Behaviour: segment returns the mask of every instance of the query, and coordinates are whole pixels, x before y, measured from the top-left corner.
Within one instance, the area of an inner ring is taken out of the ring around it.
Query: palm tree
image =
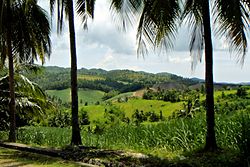
[[[43,63],[45,59],[45,55],[49,55],[51,51],[50,48],[50,40],[49,36],[50,32],[50,28],[48,20],[44,11],[37,4],[37,0],[16,0],[12,1],[8,0],[0,1],[0,51],[1,49],[0,56],[3,65],[7,57],[8,58],[9,80],[9,84],[10,102],[9,106],[10,118],[10,126],[9,141],[14,142],[16,141],[16,135],[15,131],[16,127],[15,119],[16,109],[15,98],[14,75],[14,62],[24,61],[29,63],[33,63],[35,59],[39,56]]]
[[[227,40],[228,40],[232,50],[235,50],[240,57],[239,61],[243,63],[247,48],[247,44],[246,31],[249,30],[250,22],[249,16],[250,10],[250,2],[247,0],[216,0],[212,1],[206,0],[184,0],[184,10],[180,12],[180,5],[182,1],[174,0],[129,0],[131,1],[112,0],[111,7],[113,10],[123,15],[127,12],[134,13],[131,15],[136,17],[136,12],[140,12],[140,18],[137,35],[138,43],[138,54],[145,54],[145,48],[152,46],[162,46],[163,43],[168,48],[172,44],[171,42],[177,29],[176,25],[176,21],[180,19],[182,22],[186,19],[190,20],[188,23],[192,30],[192,35],[190,43],[190,51],[193,59],[192,68],[194,68],[197,60],[201,60],[203,50],[205,50],[205,72],[206,100],[206,109],[207,129],[205,150],[216,150],[217,147],[215,135],[214,104],[213,71],[213,51],[211,27],[210,9],[210,5],[212,6],[215,26],[217,25],[216,34],[221,35],[226,35]],[[132,16],[127,14],[126,16]]]
[[[227,40],[229,43],[231,49],[236,51],[240,59],[241,63],[243,63],[247,48],[247,44],[246,31],[249,30],[250,22],[249,18],[250,6],[250,2],[245,0],[217,0],[213,1],[205,0],[186,0],[185,3],[183,15],[183,19],[189,17],[190,22],[189,23],[193,29],[192,40],[191,38],[190,47],[191,52],[196,51],[196,57],[201,58],[201,52],[204,48],[205,52],[205,76],[206,98],[206,114],[207,126],[206,141],[205,150],[216,150],[217,146],[215,134],[215,126],[214,99],[213,74],[213,51],[212,38],[211,27],[210,6],[211,4],[214,18],[214,22],[217,29],[215,29],[216,33],[221,36],[226,35]]]
[[[74,11],[73,0],[50,0],[50,3],[51,15],[53,14],[55,5],[57,6],[57,26],[58,32],[62,31],[63,22],[64,18],[64,14],[66,14],[68,21],[70,39],[70,43],[71,65],[71,100],[72,120],[72,133],[71,144],[74,145],[81,145],[82,143],[80,134],[80,130],[78,116],[78,97],[77,76],[77,64],[76,43],[75,33],[74,16]],[[87,19],[88,17],[93,18],[94,16],[94,10],[95,0],[77,0],[77,13],[81,16],[82,16],[84,27],[85,29],[87,26]]]

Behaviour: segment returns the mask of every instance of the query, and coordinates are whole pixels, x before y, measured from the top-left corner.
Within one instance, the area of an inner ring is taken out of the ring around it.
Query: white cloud
[[[152,53],[145,57],[144,59],[136,56],[136,43],[135,38],[136,30],[129,29],[127,33],[118,31],[117,25],[115,26],[110,14],[109,9],[108,0],[96,0],[95,17],[93,21],[89,20],[88,32],[83,30],[80,18],[76,18],[75,22],[76,28],[78,63],[78,68],[102,68],[110,70],[111,69],[130,69],[140,71],[155,72],[168,72],[187,77],[195,77],[204,78],[204,61],[200,64],[198,64],[196,69],[193,73],[191,70],[191,59],[188,52],[190,35],[187,26],[183,26],[180,30],[176,38],[174,50],[158,56]],[[249,53],[247,54],[245,64],[242,69],[240,65],[235,63],[235,56],[232,56],[227,52],[228,46],[224,38],[213,38],[214,46],[214,75],[215,81],[229,81],[233,82],[250,81],[249,75],[250,67],[250,57]],[[52,30],[52,37],[53,52],[49,61],[47,61],[46,65],[54,65],[68,67],[70,66],[69,35],[68,33],[67,22],[65,22],[64,30],[61,35],[57,36],[56,26],[55,22],[57,18],[54,18]],[[39,2],[45,9],[49,11],[49,1],[40,0]]]
[[[181,57],[173,56],[169,56],[169,62],[172,63],[178,64],[185,63],[191,63],[191,57],[187,57],[183,58],[183,56]]]
[[[114,60],[115,60],[113,54],[112,56],[113,52],[112,50],[108,50],[106,54],[102,60],[95,65],[96,67],[105,69],[109,69],[111,64],[113,67],[111,67],[111,69],[115,67],[113,66],[116,66]]]

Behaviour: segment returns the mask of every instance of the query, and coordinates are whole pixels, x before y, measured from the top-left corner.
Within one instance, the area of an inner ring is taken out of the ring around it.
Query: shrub
[[[81,125],[89,125],[90,124],[89,117],[87,111],[81,111],[80,122],[79,120],[80,124]]]
[[[53,127],[61,127],[59,128],[67,127],[71,126],[71,117],[69,113],[65,112],[58,112],[49,117],[48,122],[48,126]]]
[[[244,98],[248,95],[247,94],[246,88],[241,86],[241,87],[238,88],[236,94],[238,97]]]

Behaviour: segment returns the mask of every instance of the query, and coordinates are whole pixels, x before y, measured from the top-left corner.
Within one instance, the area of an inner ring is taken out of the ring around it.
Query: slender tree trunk
[[[15,103],[15,98],[14,79],[14,71],[13,58],[12,51],[11,32],[11,23],[12,17],[11,11],[10,0],[7,0],[7,20],[8,20],[6,24],[7,24],[7,50],[9,62],[9,82],[10,100],[9,106],[10,122],[9,141],[12,142],[16,142],[16,121],[15,114],[16,110]]]
[[[210,15],[209,0],[205,0],[203,3],[203,18],[204,30],[205,50],[205,76],[206,96],[206,112],[207,130],[206,139],[205,150],[210,151],[216,150],[217,148],[215,133],[215,123],[214,102],[214,95],[213,74],[213,50],[212,43],[210,19]]]
[[[77,78],[77,61],[76,48],[75,31],[74,22],[74,18],[73,1],[71,0],[69,0],[69,25],[70,41],[71,59],[71,92],[72,106],[71,104],[72,110],[72,134],[71,145],[81,145],[82,143],[80,133],[79,123],[78,116],[78,97]]]

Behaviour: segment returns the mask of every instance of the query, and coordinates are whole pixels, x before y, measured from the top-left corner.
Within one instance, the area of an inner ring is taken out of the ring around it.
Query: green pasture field
[[[111,103],[112,105],[113,106],[124,112],[126,117],[131,118],[136,109],[140,111],[144,110],[142,111],[145,113],[150,111],[159,114],[161,110],[163,115],[163,116],[167,118],[175,111],[181,109],[182,107],[183,102],[174,103],[161,101],[155,100],[148,100],[140,99],[134,98],[136,99],[129,99],[128,102],[121,102],[123,103],[115,102]],[[97,120],[102,120],[104,116],[104,113],[105,109],[109,110],[111,106],[108,104],[102,104],[100,105],[93,105],[85,106],[81,107],[80,111],[82,110],[87,111],[90,119],[90,121]]]
[[[103,97],[104,93],[103,91],[95,90],[83,89],[79,89],[78,92],[78,98],[80,106],[82,103],[84,106],[85,102],[88,102],[88,104],[93,104],[97,102],[97,101],[101,102]],[[70,90],[71,89],[65,89],[63,90],[47,90],[46,93],[51,96],[55,96],[59,98],[64,102],[69,102],[71,101]]]
[[[77,76],[78,80],[80,79],[81,80],[87,80],[92,81],[99,80],[103,80],[106,78],[99,76],[89,75],[85,75],[81,74]]]

